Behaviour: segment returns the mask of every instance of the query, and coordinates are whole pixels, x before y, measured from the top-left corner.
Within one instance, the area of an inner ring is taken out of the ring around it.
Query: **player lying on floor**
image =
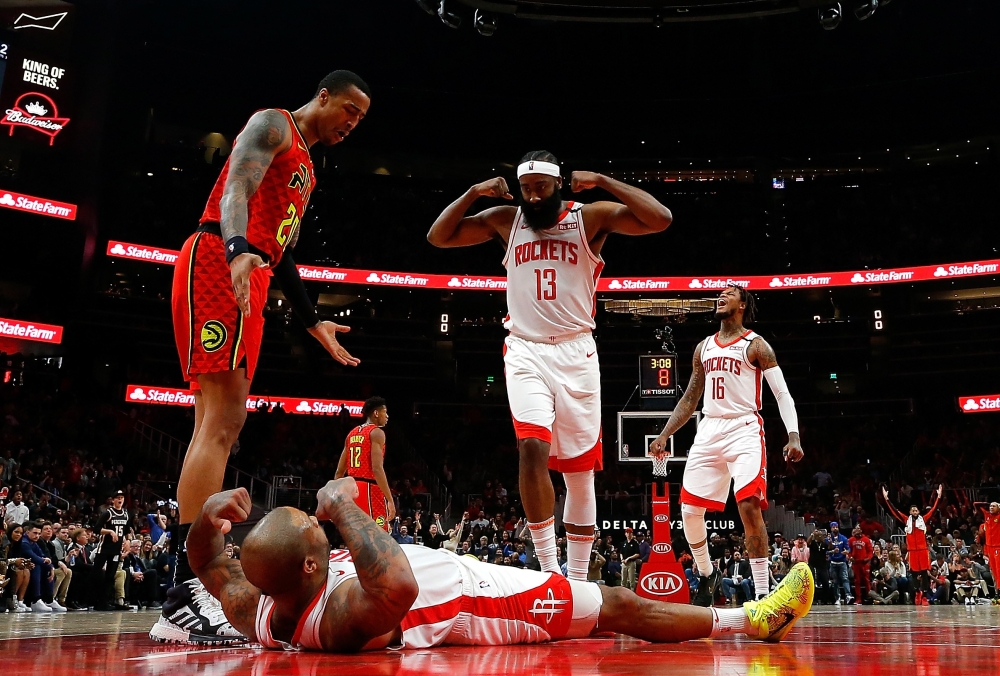
[[[266,515],[244,539],[240,560],[229,559],[224,552],[225,536],[234,522],[244,521],[252,508],[248,492],[242,488],[213,495],[204,505],[187,538],[188,561],[209,592],[219,600],[233,628],[268,648],[350,652],[390,647],[421,648],[442,645],[509,645],[586,637],[598,631],[619,633],[654,642],[674,642],[742,633],[761,640],[778,641],[810,610],[815,583],[806,564],[797,564],[770,596],[734,609],[700,607],[644,600],[628,590],[568,580],[560,575],[503,567],[416,545],[399,545],[353,502],[358,492],[353,477],[332,481],[319,491],[316,519],[294,508],[281,507]],[[331,519],[346,540],[349,552],[330,552],[330,545],[317,520]]]

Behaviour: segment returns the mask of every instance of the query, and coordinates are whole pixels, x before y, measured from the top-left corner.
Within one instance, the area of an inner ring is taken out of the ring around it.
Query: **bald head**
[[[322,529],[302,511],[289,507],[281,507],[269,513],[253,528],[244,541],[241,550],[241,562],[246,579],[270,597],[296,593],[316,575],[326,577],[329,557],[329,543]]]

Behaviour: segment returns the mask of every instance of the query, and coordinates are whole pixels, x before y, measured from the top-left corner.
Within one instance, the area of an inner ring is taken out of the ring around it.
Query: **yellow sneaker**
[[[747,614],[751,626],[750,637],[771,642],[778,642],[785,637],[797,621],[806,615],[812,607],[815,585],[811,571],[807,564],[800,562],[793,567],[772,593],[758,601],[745,603],[743,608]]]

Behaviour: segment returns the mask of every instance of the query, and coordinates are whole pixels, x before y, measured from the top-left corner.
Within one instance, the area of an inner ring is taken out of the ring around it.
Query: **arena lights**
[[[826,30],[834,30],[839,26],[842,20],[842,9],[840,3],[836,2],[829,6],[817,10],[818,15],[818,19],[822,27]]]
[[[1000,274],[1000,259],[973,262],[877,270],[734,277],[651,277],[601,278],[597,290],[601,292],[690,291],[707,291],[720,290],[731,284],[738,284],[754,290],[792,290],[800,288],[824,288],[889,284]],[[410,273],[297,265],[302,280],[334,283],[451,290],[506,291],[507,278],[457,275]],[[175,265],[179,251],[113,241],[107,242],[107,256]]]
[[[438,0],[416,0],[417,5],[427,13],[432,16],[436,16],[438,11],[439,4],[440,4]]]
[[[0,206],[20,211],[69,220],[75,220],[77,213],[77,205],[73,204],[52,201],[46,199],[4,190],[0,190]]]
[[[993,395],[963,396],[958,397],[958,404],[960,409],[965,413],[1000,412],[1000,393]]]
[[[250,394],[247,398],[245,408],[249,411],[273,411],[279,408],[285,413],[301,415],[307,414],[326,415],[338,415],[342,408],[346,408],[352,416],[360,417],[364,402],[358,401],[334,400],[293,397],[259,396]],[[133,403],[185,406],[194,406],[194,395],[189,389],[185,389],[129,384],[126,389],[125,402]]]
[[[496,16],[491,14],[486,13],[477,8],[474,15],[474,27],[479,34],[485,37],[489,37],[493,35],[497,28],[498,21]]]
[[[62,342],[63,326],[40,324],[21,320],[0,318],[0,336],[7,337],[29,341],[53,344],[58,344]]]
[[[437,9],[437,15],[444,24],[450,28],[457,29],[461,26],[462,18],[458,15],[448,10],[448,4],[449,0],[440,0],[440,3]]]

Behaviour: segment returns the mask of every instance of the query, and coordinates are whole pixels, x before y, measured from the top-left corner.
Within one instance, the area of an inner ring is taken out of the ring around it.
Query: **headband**
[[[539,160],[531,160],[518,165],[517,175],[518,179],[527,174],[541,174],[556,177],[560,177],[560,169],[558,165],[553,163]]]

